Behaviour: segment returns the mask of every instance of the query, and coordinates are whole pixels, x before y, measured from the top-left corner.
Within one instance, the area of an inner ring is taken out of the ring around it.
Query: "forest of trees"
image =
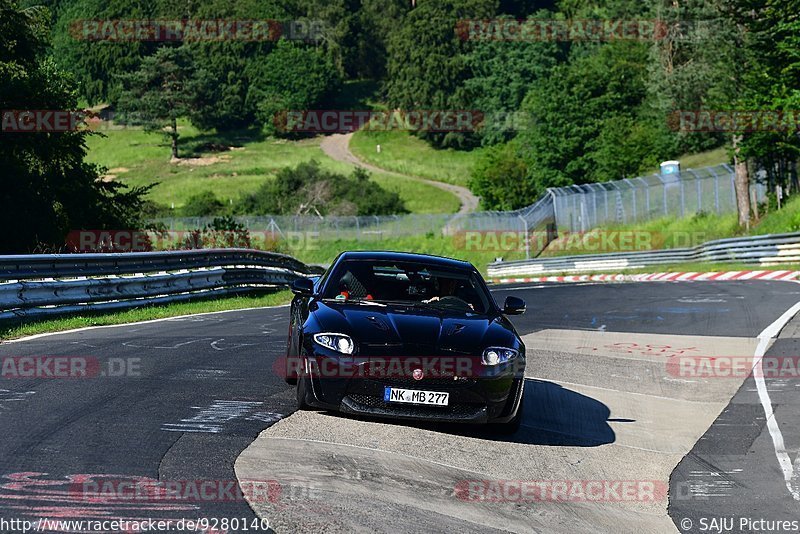
[[[0,39],[0,72],[4,73],[0,97],[1,109],[48,109],[75,106],[78,98],[90,105],[101,103],[138,113],[154,129],[163,129],[182,116],[201,128],[222,131],[254,126],[276,136],[275,114],[292,109],[335,109],[349,80],[374,80],[380,92],[373,98],[394,110],[480,110],[488,115],[516,111],[531,119],[519,130],[488,127],[475,132],[420,133],[431,145],[466,150],[484,147],[469,183],[487,209],[519,208],[551,186],[621,179],[654,168],[661,160],[722,146],[729,148],[741,188],[761,170],[771,184],[796,185],[796,165],[800,143],[799,130],[688,132],[673,129],[668,118],[677,110],[800,110],[800,20],[797,3],[783,0],[445,0],[153,0],[145,3],[129,0],[1,0],[3,35]],[[97,225],[111,217],[130,219],[142,192],[95,185],[89,177],[94,171],[82,163],[81,133],[48,138],[50,145],[15,139],[34,161],[5,142],[0,149],[0,160],[15,164],[15,183],[2,189],[3,202],[44,213],[58,229],[81,220],[58,194],[65,173],[86,188],[85,198],[112,198],[96,214]],[[76,20],[210,19],[323,21],[319,39],[209,42],[95,41],[75,37]],[[550,21],[601,20],[659,20],[663,31],[653,39],[465,39],[463,21],[499,19]],[[165,74],[158,69],[169,60],[177,90],[151,97],[142,89]],[[39,151],[55,151],[68,160],[64,165],[34,164]],[[34,230],[40,240],[48,232]]]

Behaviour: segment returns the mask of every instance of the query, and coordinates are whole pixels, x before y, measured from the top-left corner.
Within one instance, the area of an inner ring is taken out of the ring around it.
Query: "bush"
[[[338,196],[344,199],[350,199],[355,205],[357,209],[357,215],[377,215],[409,213],[398,193],[386,190],[377,183],[370,181],[368,172],[362,168],[356,168],[350,177],[338,182]]]
[[[516,145],[513,143],[496,145],[486,150],[476,162],[468,185],[473,192],[481,197],[482,206],[487,209],[508,210],[516,209],[532,204],[545,189],[537,186],[527,177],[528,171],[526,163],[519,154]]]
[[[222,213],[225,207],[224,203],[218,199],[214,193],[210,191],[191,196],[186,202],[182,209],[183,215],[195,217],[210,216],[218,215]]]
[[[241,213],[304,215],[382,215],[408,213],[402,200],[396,192],[389,191],[369,179],[369,173],[362,169],[356,169],[350,177],[322,169],[318,161],[301,163],[293,168],[284,168],[278,172],[275,179],[265,182],[255,193],[245,196],[240,205]]]

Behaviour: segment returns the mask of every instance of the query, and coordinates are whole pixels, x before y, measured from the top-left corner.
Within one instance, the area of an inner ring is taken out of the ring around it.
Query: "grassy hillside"
[[[726,147],[721,147],[715,149],[703,152],[691,154],[685,154],[676,158],[681,164],[681,169],[696,169],[728,163],[730,159]],[[649,171],[652,173],[657,173],[661,170],[657,167]]]
[[[191,195],[211,190],[223,201],[235,204],[243,193],[254,191],[265,179],[270,179],[280,169],[313,159],[319,160],[324,168],[344,174],[352,172],[353,166],[331,160],[319,148],[321,138],[296,141],[290,141],[264,137],[257,133],[242,132],[231,134],[204,134],[187,124],[181,124],[180,162],[170,162],[168,143],[163,136],[133,128],[104,131],[104,136],[97,135],[89,137],[87,161],[108,167],[107,178],[138,186],[159,182],[149,198],[159,203],[180,208]],[[456,197],[431,186],[411,179],[407,180],[384,174],[375,174],[372,178],[388,189],[398,192],[409,210],[418,213],[448,213],[457,211],[459,203]]]
[[[350,144],[351,151],[363,160],[388,170],[466,186],[473,167],[481,152],[481,148],[467,152],[449,149],[437,150],[424,141],[404,131],[384,131],[372,132],[362,130],[354,134]],[[719,148],[694,154],[685,154],[677,158],[685,169],[691,168],[695,169],[727,163],[729,159],[725,148]],[[377,153],[377,145],[381,146],[381,152]],[[659,172],[658,167],[649,172]]]
[[[351,151],[363,160],[384,169],[420,177],[466,186],[473,166],[481,151],[477,149],[468,152],[449,149],[443,150],[432,148],[429,144],[405,131],[387,131],[371,132],[362,130],[354,134],[350,144]],[[377,152],[376,145],[381,145],[381,153]]]

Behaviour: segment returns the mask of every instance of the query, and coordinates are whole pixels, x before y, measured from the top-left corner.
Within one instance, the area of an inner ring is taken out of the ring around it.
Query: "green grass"
[[[477,149],[471,151],[439,150],[432,147],[426,142],[404,131],[370,131],[362,130],[354,134],[350,144],[351,151],[361,159],[381,168],[405,174],[466,186],[473,167],[482,151]],[[695,154],[684,154],[678,158],[683,169],[691,168],[695,169],[727,163],[729,159],[726,149],[722,147]],[[381,153],[377,152],[376,145],[381,145]],[[657,168],[650,171],[655,173],[660,172]]]
[[[784,233],[800,231],[800,196],[797,195],[787,200],[780,210],[775,209],[765,214],[762,211],[759,223],[752,228],[750,233],[756,235]]]
[[[355,167],[348,164],[335,161],[326,156],[320,147],[321,137],[293,142],[266,137],[257,132],[249,131],[226,134],[206,134],[183,122],[179,127],[181,135],[179,150],[180,158],[220,158],[213,164],[202,166],[171,163],[168,142],[164,136],[156,133],[147,133],[138,128],[128,128],[104,131],[105,137],[97,135],[89,136],[87,161],[105,166],[116,180],[132,186],[144,186],[158,181],[149,198],[163,205],[179,208],[193,195],[206,191],[212,191],[224,202],[235,204],[243,194],[254,191],[265,180],[273,178],[278,170],[314,159],[318,160],[324,169],[349,175]],[[375,174],[373,179],[388,189],[398,192],[411,213],[451,213],[457,211],[459,204],[458,198],[426,183],[385,174]],[[208,143],[218,143],[237,148],[228,151],[216,152],[208,150]]]
[[[680,157],[681,165],[682,168],[686,169],[690,168],[695,169],[723,164],[729,162],[729,157],[726,148],[721,147],[712,150],[694,154],[686,154]]]
[[[625,225],[610,225],[587,232],[587,235],[604,233],[610,237],[615,231],[643,236],[642,245],[648,243],[652,246],[634,246],[624,250],[599,250],[591,248],[593,243],[599,243],[597,238],[587,238],[583,241],[578,240],[583,236],[566,234],[549,245],[541,257],[547,257],[610,252],[666,249],[696,246],[711,240],[750,235],[774,234],[800,231],[800,196],[796,196],[788,200],[781,210],[773,209],[767,213],[762,212],[760,220],[750,228],[749,232],[738,227],[737,213],[718,214],[698,214],[684,218],[662,218],[640,223]],[[583,243],[589,244],[584,249]]]
[[[83,327],[120,324],[208,312],[281,305],[290,302],[292,295],[287,289],[265,294],[224,297],[211,300],[201,300],[189,302],[150,306],[115,312],[94,312],[51,319],[36,320],[32,321],[28,320],[21,324],[5,324],[0,327],[0,341],[42,333],[69,330]]]
[[[685,218],[662,218],[629,225],[609,225],[589,231],[584,234],[564,234],[548,246],[542,257],[564,256],[580,254],[595,254],[689,247],[698,245],[706,241],[739,235],[736,213],[721,215],[711,215],[703,214]],[[625,236],[629,240],[627,245],[618,236]],[[608,246],[603,245],[602,237],[607,238]]]
[[[730,159],[726,147],[720,147],[708,151],[690,154],[684,154],[674,159],[681,162],[681,169],[696,169],[728,163]],[[654,168],[649,173],[660,173],[660,168]]]
[[[426,142],[404,131],[368,131],[362,130],[354,134],[350,144],[351,151],[363,160],[381,168],[409,175],[466,186],[473,167],[482,150],[476,149],[471,151],[441,150],[433,148]],[[381,152],[377,154],[376,145],[381,144]]]
[[[395,237],[390,239],[370,241],[358,240],[326,240],[317,242],[317,246],[288,251],[290,254],[306,263],[321,264],[329,264],[340,251],[361,250],[380,250],[405,251],[443,256],[468,261],[475,265],[480,271],[485,273],[487,265],[495,260],[496,256],[503,255],[506,260],[524,259],[524,251],[503,252],[476,250],[469,250],[464,247],[464,240],[456,236],[447,236],[429,234],[417,236]]]

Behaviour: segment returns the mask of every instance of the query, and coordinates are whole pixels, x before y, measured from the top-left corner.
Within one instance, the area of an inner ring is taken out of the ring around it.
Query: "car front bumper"
[[[339,357],[317,353],[308,367],[308,372],[302,379],[307,381],[307,402],[312,406],[350,414],[408,420],[461,422],[468,423],[502,423],[513,419],[519,407],[524,385],[524,359],[474,376],[446,377],[425,377],[419,380],[403,377],[378,378],[361,376],[331,376],[331,372],[321,373],[320,369],[335,370]],[[448,406],[437,406],[388,402],[384,400],[384,391],[386,386],[406,389],[449,393]]]

